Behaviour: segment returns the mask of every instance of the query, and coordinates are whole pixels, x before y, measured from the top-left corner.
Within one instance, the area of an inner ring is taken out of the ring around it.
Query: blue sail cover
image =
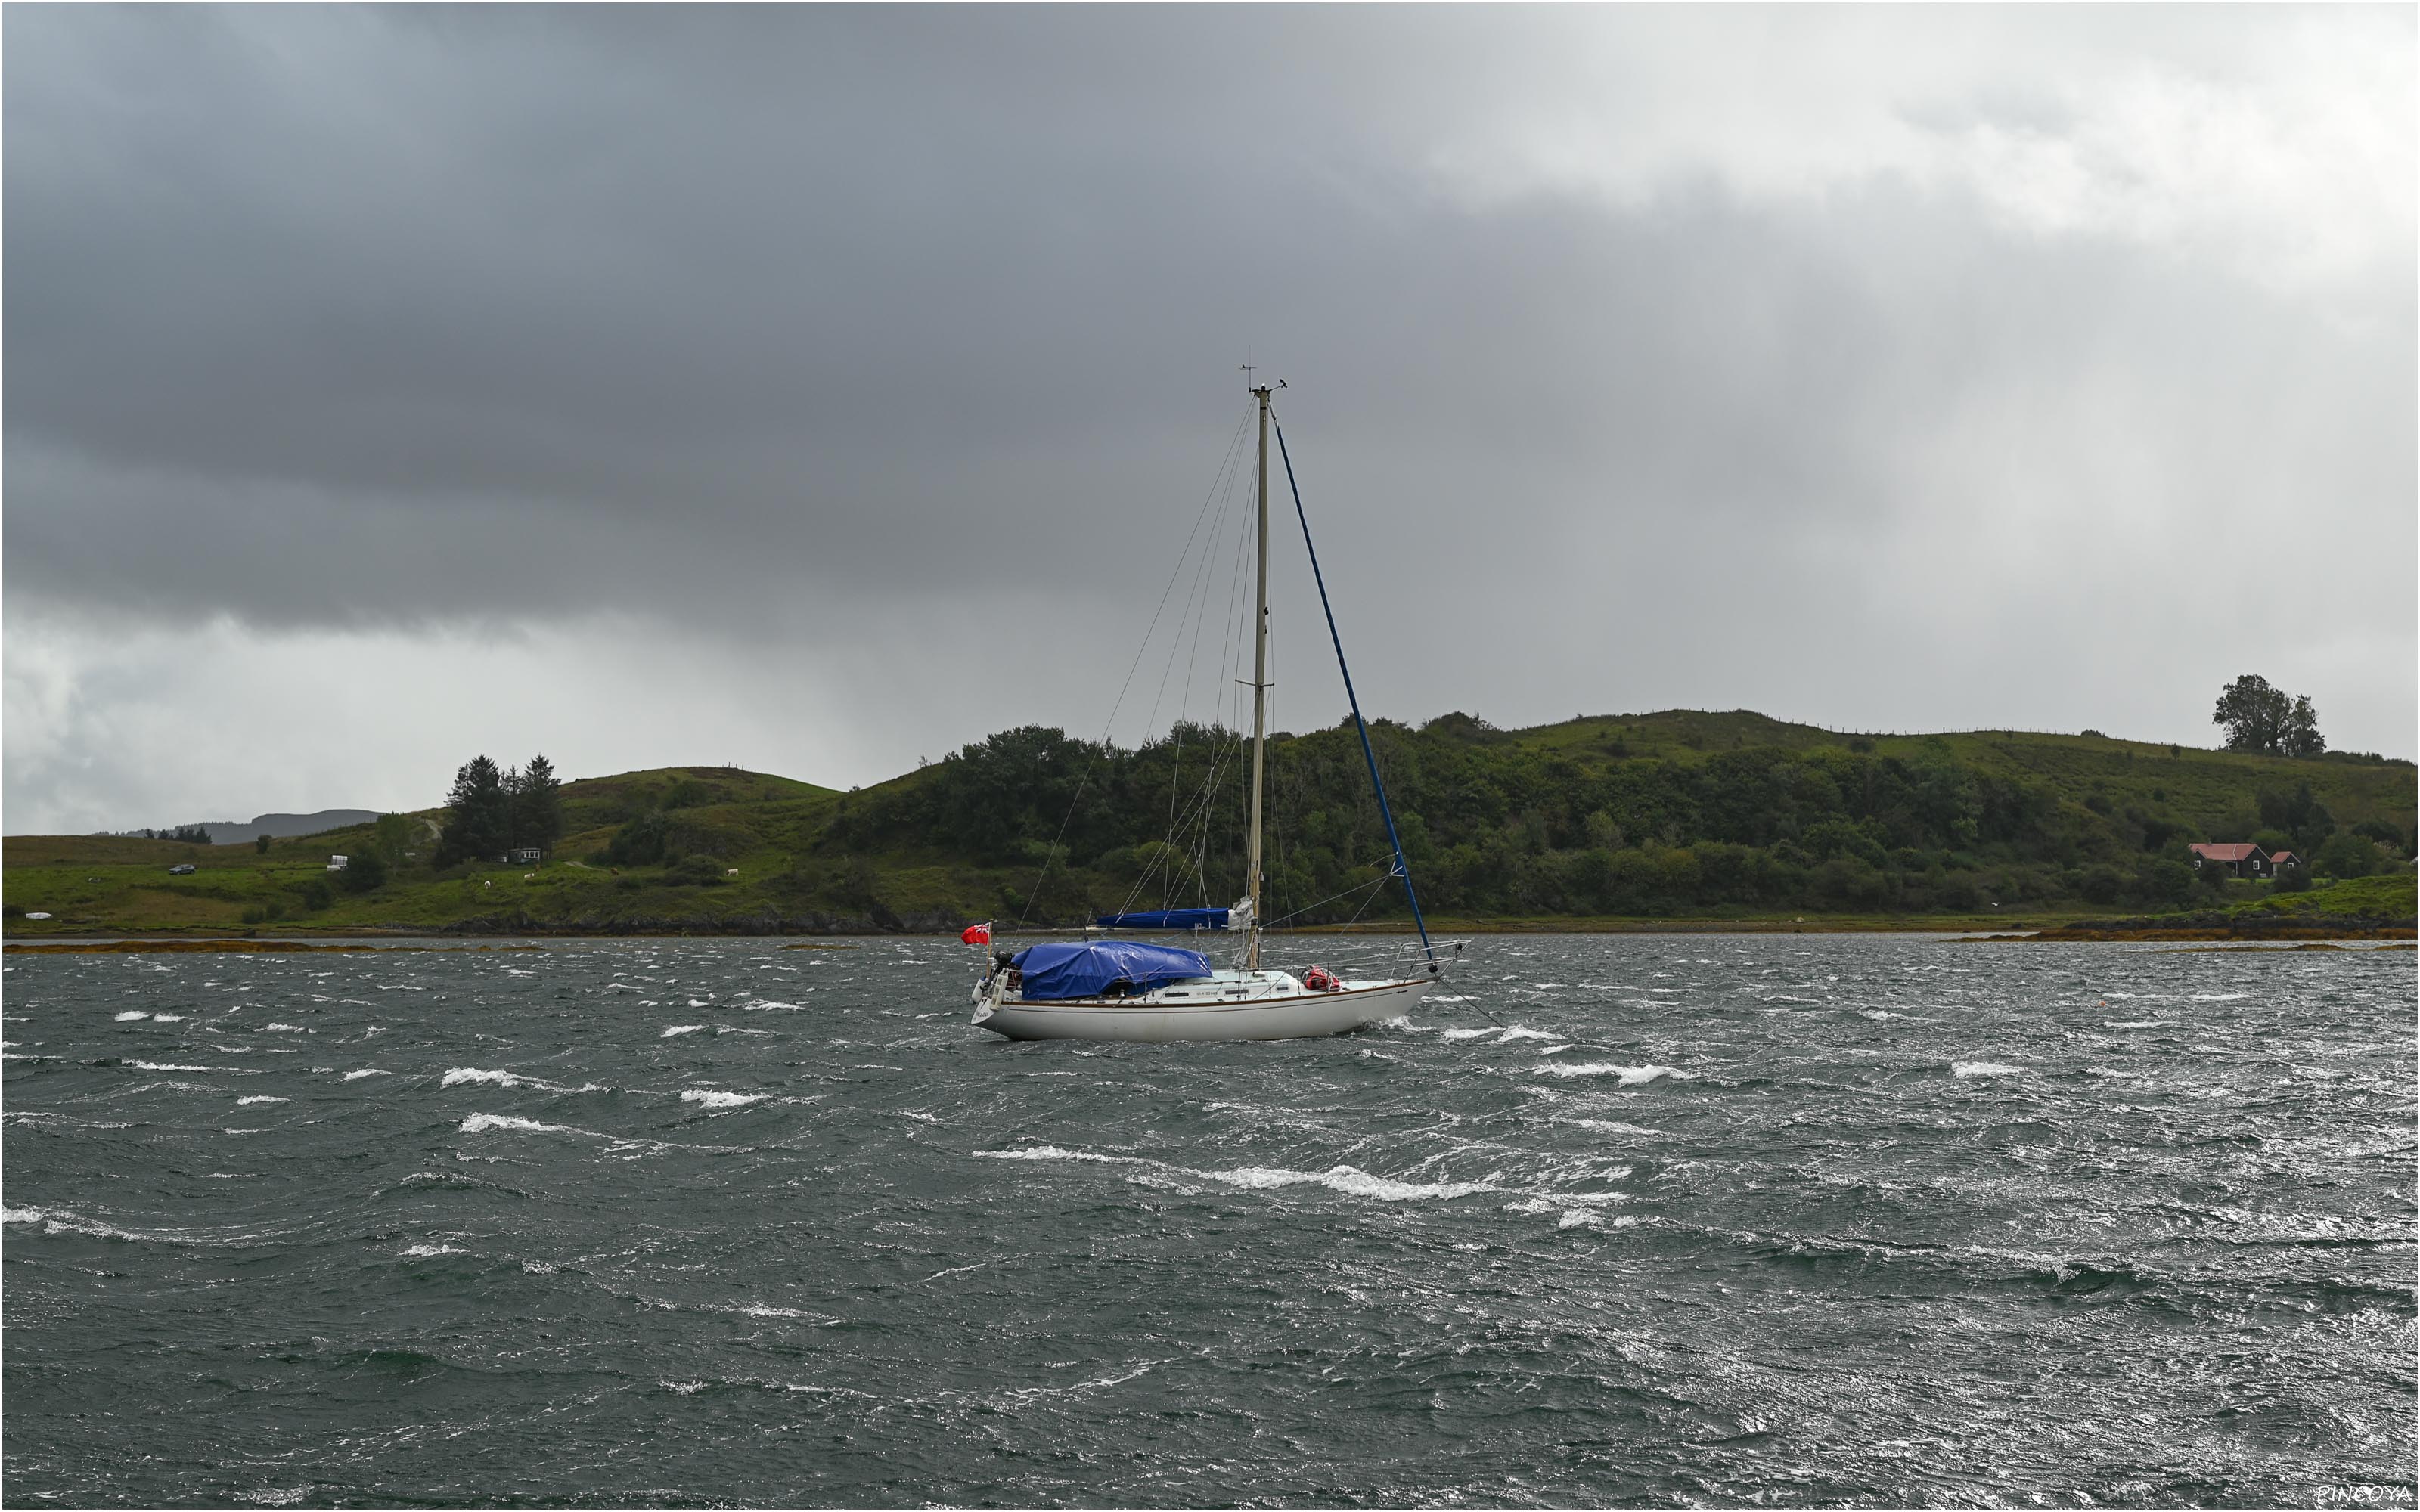
[[[1146,992],[1177,980],[1212,976],[1212,965],[1203,954],[1188,949],[1126,941],[1091,941],[1078,943],[1047,943],[1029,947],[1013,957],[1009,964],[1023,973],[1021,995],[1028,1001],[1049,1001],[1098,996],[1114,982],[1127,982]]]
[[[1186,930],[1203,929],[1223,930],[1229,927],[1230,910],[1224,907],[1211,908],[1204,907],[1114,914],[1099,917],[1095,923],[1100,927],[1114,929],[1153,930]]]

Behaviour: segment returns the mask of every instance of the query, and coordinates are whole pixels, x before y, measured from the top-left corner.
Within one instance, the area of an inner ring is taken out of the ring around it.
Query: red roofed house
[[[2194,857],[2193,866],[2197,873],[2209,867],[2222,867],[2231,875],[2242,878],[2265,877],[2272,874],[2270,857],[2255,843],[2240,842],[2236,843],[2193,843],[2189,848]]]
[[[2269,856],[2268,863],[2273,874],[2283,874],[2288,869],[2302,869],[2304,865],[2303,859],[2295,853],[2289,850],[2282,850]]]

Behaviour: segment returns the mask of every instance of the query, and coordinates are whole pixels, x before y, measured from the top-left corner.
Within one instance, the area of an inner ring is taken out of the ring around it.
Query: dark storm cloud
[[[708,555],[772,531],[853,579],[883,545],[974,516],[1131,490],[1159,470],[1171,423],[1200,435],[1196,389],[1224,383],[1258,325],[1283,326],[1253,285],[1379,260],[1367,215],[1337,219],[1326,192],[1384,164],[1301,164],[1203,116],[1253,105],[1204,82],[1178,86],[1156,125],[1140,76],[1186,39],[1185,69],[1212,76],[1245,60],[1126,17],[1074,51],[1063,22],[1027,36],[999,16],[623,13],[574,17],[377,11],[12,19],[8,169],[12,460],[118,473],[108,521],[130,534],[178,509],[221,522],[216,503],[179,495],[195,479],[277,492],[299,510],[290,540],[234,518],[212,536],[261,565],[316,566],[382,542],[383,511],[477,507],[545,594],[591,579],[582,562],[549,570],[541,548],[565,526],[676,518]],[[96,523],[62,492],[23,488],[10,501],[42,580],[72,581],[36,520],[54,509],[79,533]],[[329,496],[365,510],[359,532],[305,515]],[[225,585],[240,611],[277,619],[290,600]]]
[[[2247,654],[2308,685],[2334,664],[2339,707],[2391,658],[2376,727],[2409,728],[2413,378],[2407,16],[1760,11],[687,9],[11,8],[6,22],[7,516],[9,612],[234,618],[271,630],[659,612],[710,638],[793,635],[820,657],[908,654],[865,617],[912,605],[919,634],[1038,656],[1068,630],[989,625],[973,606],[1158,581],[1241,408],[1239,361],[1291,378],[1286,409],[1313,508],[1353,545],[1339,605],[1372,646],[1372,702],[1408,716],[1480,704],[1509,719],[1650,703],[1749,702],[1838,721],[2081,723],[2133,703],[2167,731]],[[2271,624],[2178,631],[2217,579],[2281,565],[2335,585],[2334,642]],[[2385,149],[2366,133],[2367,58],[2387,59]],[[2025,667],[1975,680],[1975,656],[2018,643]],[[2350,557],[2296,544],[2350,537],[2391,548]],[[2256,546],[2288,511],[2305,533]]]

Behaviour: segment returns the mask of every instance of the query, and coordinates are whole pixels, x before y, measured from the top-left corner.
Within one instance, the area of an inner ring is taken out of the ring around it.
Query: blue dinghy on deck
[[[1133,991],[1153,991],[1175,981],[1211,977],[1212,964],[1200,952],[1177,948],[1125,941],[1090,941],[1078,943],[1047,943],[1032,946],[1012,956],[1009,965],[1022,974],[1021,996],[1028,1001],[1055,1001],[1099,996],[1114,984],[1127,983]]]

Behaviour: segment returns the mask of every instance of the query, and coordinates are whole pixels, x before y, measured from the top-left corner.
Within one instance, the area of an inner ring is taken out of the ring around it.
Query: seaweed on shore
[[[359,952],[400,949],[454,951],[534,950],[546,949],[537,945],[429,946],[421,944],[352,942],[329,943],[230,938],[225,939],[129,939],[103,941],[8,942],[5,952],[44,955],[146,953],[253,953]]]

